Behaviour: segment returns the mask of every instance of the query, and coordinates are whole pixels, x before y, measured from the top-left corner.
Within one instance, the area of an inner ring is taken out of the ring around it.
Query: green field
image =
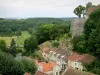
[[[22,35],[21,36],[17,36],[7,37],[0,37],[0,40],[4,40],[8,46],[9,45],[10,45],[12,38],[15,39],[16,43],[16,44],[21,45],[25,44],[24,43],[24,40],[28,38],[29,36],[30,38],[30,34],[26,31],[22,31]]]
[[[23,45],[26,38],[27,40],[27,38],[31,36],[30,35],[27,31],[23,31],[21,36],[18,36],[20,37],[16,40],[16,44],[21,45]]]

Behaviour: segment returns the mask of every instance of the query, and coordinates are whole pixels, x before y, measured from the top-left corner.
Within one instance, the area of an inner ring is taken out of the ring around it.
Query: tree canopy
[[[80,5],[74,9],[74,12],[80,19],[83,12],[85,9],[85,7],[81,5]]]

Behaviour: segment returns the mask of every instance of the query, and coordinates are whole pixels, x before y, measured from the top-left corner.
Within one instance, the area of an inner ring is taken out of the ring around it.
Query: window
[[[76,70],[79,70],[77,69],[79,68],[75,67]]]
[[[56,75],[58,75],[58,72],[56,72]]]
[[[76,67],[77,63],[75,63],[75,65]]]

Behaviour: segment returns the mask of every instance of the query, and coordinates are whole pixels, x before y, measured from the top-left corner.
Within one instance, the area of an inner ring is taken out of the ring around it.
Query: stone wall
[[[87,19],[74,19],[71,24],[71,28],[70,31],[71,29],[72,38],[76,36],[78,36],[82,35],[82,34],[84,30],[84,24],[86,20]]]

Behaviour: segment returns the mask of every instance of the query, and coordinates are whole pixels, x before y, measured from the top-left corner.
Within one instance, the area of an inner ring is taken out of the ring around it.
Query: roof
[[[41,70],[44,72],[52,71],[54,66],[56,65],[56,62],[51,62],[47,63],[43,62],[37,62],[39,61],[36,62],[35,60],[36,65],[38,66],[42,66],[43,69]]]
[[[76,70],[71,68],[69,68],[65,73],[64,75],[95,75],[95,74],[83,71]]]
[[[43,52],[48,53],[49,53],[50,49],[51,48],[46,47],[42,49]]]
[[[88,54],[84,54],[86,55],[81,59],[80,58],[80,62],[87,64],[90,64],[88,63],[93,62],[94,59],[95,61],[95,57]]]
[[[40,71],[38,71],[34,74],[37,75],[49,75]]]
[[[31,74],[26,72],[24,75],[31,75]]]
[[[88,64],[94,60],[96,58],[94,56],[87,54],[81,54],[83,55],[76,53],[74,53],[70,56],[68,56],[68,60],[74,61],[77,62],[81,62],[85,64]]]
[[[89,15],[96,9],[100,8],[100,5],[97,5],[99,6],[88,8],[87,11],[87,15]]]

